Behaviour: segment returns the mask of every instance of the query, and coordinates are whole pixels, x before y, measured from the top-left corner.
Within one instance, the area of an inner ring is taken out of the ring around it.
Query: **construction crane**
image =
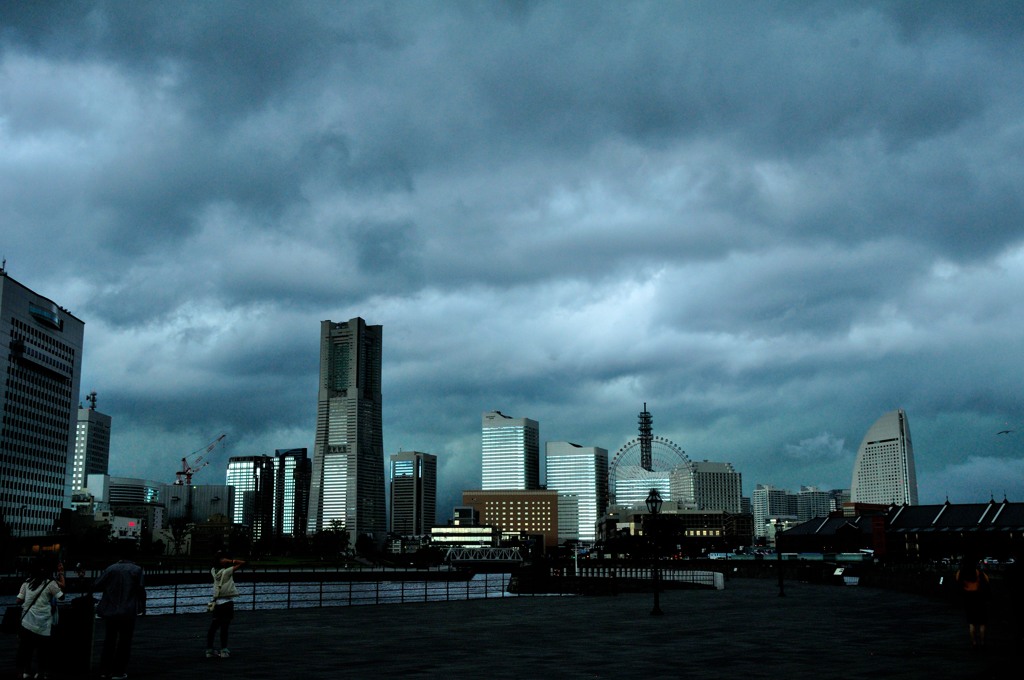
[[[205,460],[206,455],[210,453],[226,436],[226,434],[222,434],[205,447],[192,452],[187,456],[181,459],[182,469],[176,472],[176,480],[173,485],[190,485],[193,475],[204,467],[209,464],[209,460]]]

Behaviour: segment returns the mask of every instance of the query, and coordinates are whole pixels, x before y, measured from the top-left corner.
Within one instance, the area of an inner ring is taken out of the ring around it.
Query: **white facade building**
[[[859,447],[853,471],[851,490],[851,501],[855,503],[900,504],[917,505],[918,493],[914,457],[907,416],[901,408],[884,415],[876,421],[866,434]]]
[[[569,442],[546,442],[546,480],[547,488],[558,492],[560,496],[559,507],[559,541],[576,540],[593,543],[596,539],[596,525],[608,506],[608,453],[606,449],[595,447],[585,447]]]
[[[538,422],[527,418],[513,418],[498,411],[483,413],[482,420],[482,481],[481,490],[487,491],[502,490],[535,490],[540,488],[539,477],[540,466],[539,457],[539,427]]]

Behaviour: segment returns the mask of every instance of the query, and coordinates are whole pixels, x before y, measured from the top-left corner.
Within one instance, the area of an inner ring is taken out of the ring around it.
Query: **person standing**
[[[229,626],[233,618],[234,608],[234,600],[239,594],[233,579],[234,573],[245,565],[245,561],[230,559],[222,552],[218,552],[215,557],[211,572],[213,580],[212,610],[213,618],[207,633],[206,657],[211,658],[217,656],[224,659],[230,657],[230,651],[227,646]],[[215,649],[213,645],[218,629],[220,633],[220,649]]]
[[[116,680],[127,679],[127,668],[137,615],[145,613],[146,597],[143,569],[126,557],[106,568],[93,585],[92,592],[103,592],[96,610],[97,615],[104,621],[105,636],[100,663],[101,675]]]
[[[46,561],[39,559],[34,565],[30,576],[21,586],[15,602],[22,606],[21,626],[19,633],[19,643],[16,655],[16,667],[21,678],[33,678],[31,670],[33,653],[37,658],[37,669],[36,678],[47,678],[47,660],[51,653],[50,644],[53,622],[53,608],[57,599],[63,599],[65,584],[63,565],[58,561],[56,577],[51,577],[51,571]]]
[[[965,557],[962,561],[955,577],[964,601],[968,625],[970,643],[973,648],[984,647],[988,614],[989,580],[987,575],[977,567],[977,559]]]

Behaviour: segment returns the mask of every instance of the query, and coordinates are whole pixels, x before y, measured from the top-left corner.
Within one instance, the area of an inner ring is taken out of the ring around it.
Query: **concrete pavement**
[[[204,657],[207,614],[140,617],[128,677],[135,679],[178,679],[213,674],[219,679],[364,678],[385,675],[404,678],[776,678],[780,677],[877,678],[988,678],[1016,659],[1020,633],[993,624],[985,652],[971,650],[962,612],[951,602],[880,589],[787,583],[783,598],[773,580],[731,579],[724,590],[670,590],[661,594],[662,617],[651,616],[651,594],[621,594],[616,596],[532,597],[410,604],[246,612],[238,612],[231,629],[231,659]],[[0,645],[9,660],[7,677],[13,677],[14,638],[5,635]],[[96,661],[102,637],[102,624],[96,625]],[[91,677],[81,672],[53,677]]]

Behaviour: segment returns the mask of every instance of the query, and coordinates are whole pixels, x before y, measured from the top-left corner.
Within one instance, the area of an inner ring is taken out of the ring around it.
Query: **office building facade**
[[[569,442],[547,442],[545,447],[546,469],[546,484],[548,489],[558,492],[561,498],[559,506],[559,541],[573,540],[592,543],[596,540],[597,524],[606,511],[608,504],[608,453],[606,449],[595,447],[585,447]]]
[[[766,537],[771,533],[772,520],[789,520],[796,521],[797,513],[797,504],[795,495],[784,489],[777,488],[771,485],[757,484],[751,498],[752,513],[754,518],[754,536],[762,538]]]
[[[275,450],[274,521],[274,533],[275,537],[305,535],[307,527],[311,468],[311,462],[308,457],[306,448]]]
[[[111,417],[96,410],[96,393],[92,392],[87,399],[91,405],[87,408],[79,406],[77,414],[77,423],[75,445],[72,462],[71,489],[73,493],[83,489],[86,485],[88,475],[93,474],[103,475],[108,473],[111,424]]]
[[[226,476],[226,484],[234,488],[235,502],[232,521],[250,528],[252,541],[256,543],[268,540],[273,534],[275,471],[274,458],[264,455],[238,456],[229,458]]]
[[[742,512],[742,475],[736,471],[731,463],[721,462],[692,461],[673,470],[670,477],[671,499],[678,503],[679,507],[697,510],[718,510],[734,514]]]
[[[348,531],[353,545],[358,534],[368,534],[382,539],[386,532],[385,487],[381,397],[382,330],[380,325],[368,325],[359,317],[343,322],[322,321],[317,420],[312,468],[308,516],[309,534],[338,527]]]
[[[853,470],[851,489],[851,501],[855,503],[896,504],[917,505],[918,494],[914,456],[907,417],[902,408],[885,414],[875,422],[865,435],[859,447]]]
[[[71,457],[76,435],[77,407],[80,385],[84,323],[53,301],[38,294],[11,278],[4,268],[0,268],[0,373],[4,388],[0,393],[2,424],[0,431],[0,514],[14,536],[40,535],[52,532],[63,508],[71,506]]]
[[[390,532],[403,536],[423,536],[429,534],[436,521],[437,485],[437,457],[432,454],[414,451],[394,453],[390,456],[391,469],[391,513]]]
[[[501,532],[502,540],[513,540],[524,537],[535,536],[541,537],[544,547],[555,547],[558,543],[558,493],[552,490],[500,490],[488,491],[480,490],[462,491],[462,505],[471,507],[479,514],[480,524],[497,527]]]
[[[482,415],[482,490],[531,490],[540,488],[539,426],[537,421],[526,418],[513,418],[495,410]]]

